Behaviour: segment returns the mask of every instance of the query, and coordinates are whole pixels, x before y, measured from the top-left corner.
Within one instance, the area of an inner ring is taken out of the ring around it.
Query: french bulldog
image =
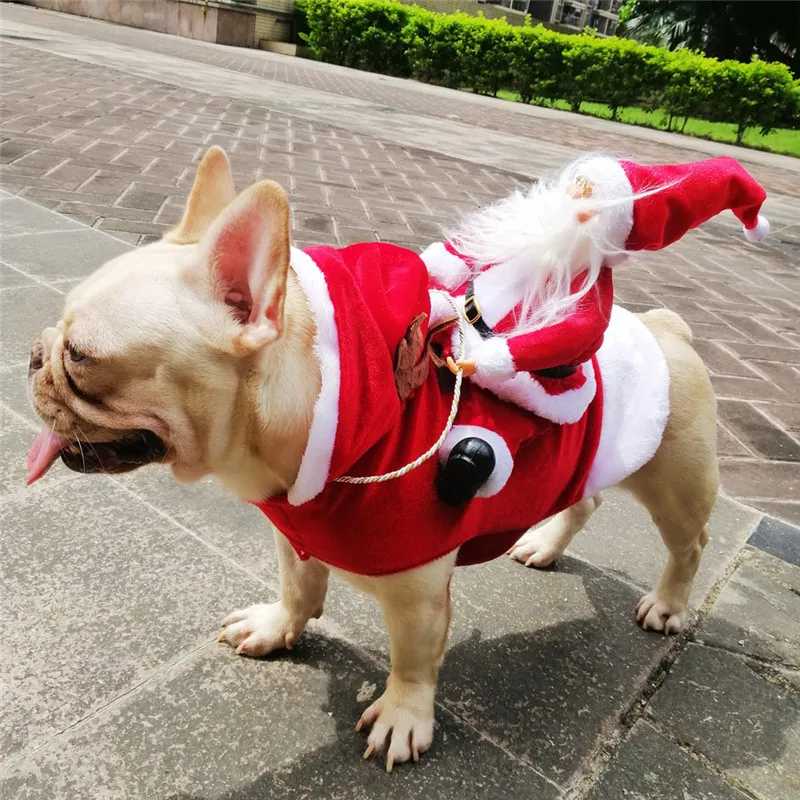
[[[227,156],[214,147],[202,159],[181,222],[160,241],[133,250],[108,262],[68,294],[61,319],[33,344],[29,374],[30,395],[43,426],[28,456],[29,483],[43,476],[59,457],[68,468],[87,473],[116,473],[156,462],[168,466],[179,481],[190,482],[211,474],[241,500],[283,508],[274,518],[282,588],[280,601],[237,610],[224,619],[221,640],[253,658],[294,645],[310,618],[322,615],[331,568],[380,602],[390,639],[391,669],[384,693],[364,711],[356,727],[370,726],[365,756],[384,751],[387,767],[418,757],[432,745],[434,726],[434,696],[450,623],[450,580],[461,549],[458,545],[411,567],[364,575],[333,555],[328,559],[323,537],[317,550],[303,548],[303,534],[291,525],[293,509],[304,509],[311,526],[317,525],[312,499],[291,496],[301,482],[317,481],[326,493],[349,492],[348,524],[369,518],[368,488],[327,483],[331,463],[305,459],[311,440],[329,434],[318,413],[332,382],[324,346],[331,341],[331,319],[311,307],[320,280],[306,270],[308,257],[290,247],[290,206],[285,192],[275,183],[261,182],[236,195]],[[706,369],[692,347],[690,330],[678,316],[661,309],[639,317],[659,347],[669,371],[669,414],[658,448],[646,464],[621,482],[649,511],[669,552],[659,584],[639,602],[635,616],[645,628],[672,634],[686,622],[691,588],[707,538],[707,523],[718,491],[715,400]],[[543,525],[505,542],[503,550],[522,563],[543,568],[558,558],[600,503],[600,495],[580,496]],[[402,423],[424,396],[436,403],[437,378],[432,369],[422,388],[410,392],[394,418]],[[447,526],[460,524],[459,509],[437,510],[429,510],[447,543]],[[370,379],[391,381],[393,365],[369,361]],[[461,400],[465,405],[501,403],[476,388]],[[548,455],[529,446],[526,457],[531,470]],[[523,515],[521,531],[541,520]],[[396,503],[407,503],[399,479]],[[403,431],[388,434],[399,449]],[[353,533],[352,549],[362,548],[362,539]],[[537,486],[529,485],[524,492],[534,499]],[[357,337],[349,345],[360,359]],[[390,494],[386,514],[394,513]]]

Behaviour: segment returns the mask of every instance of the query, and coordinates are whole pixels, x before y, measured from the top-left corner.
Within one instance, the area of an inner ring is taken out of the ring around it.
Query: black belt
[[[479,334],[483,339],[487,339],[495,335],[494,331],[490,328],[482,317],[482,312],[475,296],[474,281],[470,281],[467,287],[464,304],[464,314],[467,321]],[[578,367],[574,365],[560,365],[554,367],[533,371],[532,374],[543,377],[558,379],[571,376],[577,371]]]
[[[468,285],[465,297],[464,308],[465,317],[468,323],[473,326],[483,339],[488,339],[495,334],[482,318],[482,313],[476,299],[474,289],[474,281],[470,281]]]

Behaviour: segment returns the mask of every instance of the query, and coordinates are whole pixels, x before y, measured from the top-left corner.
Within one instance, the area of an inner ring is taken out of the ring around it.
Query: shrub
[[[540,26],[511,26],[503,19],[489,20],[464,14],[442,15],[389,0],[302,0],[307,14],[309,33],[304,38],[320,58],[342,65],[404,77],[411,77],[454,88],[470,88],[479,93],[494,95],[503,87],[517,91],[525,103],[565,99],[576,112],[584,101],[608,104],[615,119],[619,108],[630,106],[651,109],[662,106],[669,115],[669,128],[676,117],[695,117],[737,124],[739,143],[747,128],[756,126],[765,134],[779,125],[794,125],[800,116],[800,84],[785,65],[755,60],[748,64],[732,61],[721,62],[687,50],[670,51],[618,38],[600,39],[589,33],[574,35],[552,32]]]

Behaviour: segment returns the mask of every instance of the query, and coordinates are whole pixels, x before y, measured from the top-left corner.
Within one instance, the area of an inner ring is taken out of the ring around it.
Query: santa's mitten
[[[439,498],[448,505],[457,506],[472,500],[494,471],[496,460],[494,450],[486,441],[477,437],[468,437],[458,442],[452,449],[447,459],[441,466],[437,480],[436,488]]]

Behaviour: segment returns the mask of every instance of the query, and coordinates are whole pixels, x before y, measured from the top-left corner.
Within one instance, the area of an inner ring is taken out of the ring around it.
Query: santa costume
[[[318,247],[292,253],[292,268],[306,296],[316,326],[315,349],[321,369],[321,386],[297,480],[286,494],[256,503],[304,558],[313,556],[332,566],[358,574],[384,575],[416,567],[458,549],[458,564],[476,563],[503,554],[530,526],[630,476],[651,459],[660,443],[669,413],[669,376],[665,359],[655,339],[637,316],[614,306],[599,337],[582,339],[577,357],[552,333],[532,331],[522,343],[550,341],[555,366],[579,363],[583,384],[566,389],[575,392],[592,380],[592,390],[581,412],[556,419],[525,406],[529,396],[504,395],[502,383],[482,385],[480,378],[463,383],[455,424],[436,457],[390,481],[358,485],[339,482],[344,477],[370,477],[392,472],[415,460],[440,438],[453,402],[454,378],[446,369],[424,369],[437,336],[429,327],[453,311],[430,263],[410,250],[376,242],[340,249]],[[764,229],[757,216],[764,192],[751,186],[748,200],[738,181],[755,184],[734,161],[715,159],[716,168],[685,164],[680,180],[669,168],[641,168],[613,162],[628,181],[628,218],[617,211],[625,205],[613,204],[615,224],[607,232],[632,249],[657,249],[725,207],[732,207],[748,230]],[[492,473],[469,503],[456,507],[443,502],[435,491],[437,475],[459,443],[474,436],[490,443],[496,461]],[[475,277],[484,322],[496,327],[513,309],[513,300],[480,287]],[[619,184],[607,180],[606,159],[581,163],[581,172],[600,193],[621,191]],[[513,339],[494,332],[490,339],[503,342],[512,365],[523,368],[548,362],[524,361],[526,346],[516,350]],[[659,194],[642,194],[665,176],[657,170],[668,170],[668,197],[652,207]],[[430,344],[418,352],[419,363],[405,364],[413,336]],[[681,187],[702,188],[702,205],[681,196]],[[723,177],[728,181],[728,199],[712,201]],[[450,292],[464,306],[467,280]],[[650,222],[660,209],[665,210],[659,231]],[[697,170],[712,179],[711,185],[693,180]],[[414,375],[413,386],[397,377],[400,371]],[[478,333],[472,344],[488,341]],[[559,396],[548,383],[546,393]]]

